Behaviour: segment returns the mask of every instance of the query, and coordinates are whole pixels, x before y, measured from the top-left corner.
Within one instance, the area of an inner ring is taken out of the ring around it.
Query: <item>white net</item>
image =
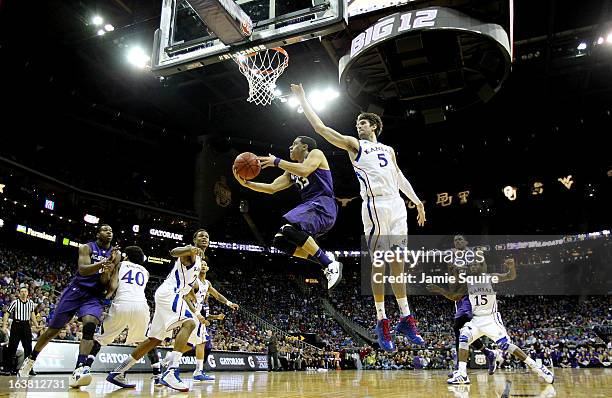
[[[235,56],[234,60],[238,65],[241,73],[247,78],[249,85],[249,94],[248,101],[260,105],[269,105],[275,97],[276,87],[276,81],[288,65],[289,58],[287,52],[282,48],[278,47],[264,50],[244,56],[244,55]]]

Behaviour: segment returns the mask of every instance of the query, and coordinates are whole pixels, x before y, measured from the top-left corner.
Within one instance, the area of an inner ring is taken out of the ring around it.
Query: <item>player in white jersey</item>
[[[512,344],[504,326],[497,305],[496,293],[491,282],[501,282],[514,280],[517,276],[514,259],[508,259],[504,263],[509,270],[503,274],[487,273],[485,262],[475,262],[470,265],[470,275],[479,276],[480,280],[468,284],[468,293],[473,315],[472,319],[464,325],[460,332],[458,357],[459,361],[458,368],[447,381],[448,384],[470,384],[466,370],[470,344],[482,336],[487,336],[497,344],[499,348],[512,354],[549,383],[554,383],[554,375],[543,365],[538,365],[518,347]]]
[[[224,314],[211,315],[203,311],[204,303],[210,293],[217,301],[228,306],[233,310],[237,310],[239,308],[238,304],[233,303],[215,289],[210,282],[206,279],[206,275],[209,268],[207,265],[203,265],[196,283],[187,297],[187,300],[191,300],[197,312],[206,318],[206,323],[198,322],[196,328],[192,333],[188,342],[189,345],[196,348],[196,368],[193,375],[195,381],[200,382],[207,382],[216,380],[214,376],[205,374],[204,369],[204,362],[207,355],[206,348],[208,332],[206,327],[209,325],[209,320],[224,320]],[[209,353],[212,348],[212,344],[207,352]]]
[[[148,339],[141,343],[133,352],[131,356],[108,375],[107,381],[124,388],[132,388],[136,386],[127,382],[124,375],[136,362],[152,349],[156,347],[166,338],[171,336],[174,329],[181,328],[175,338],[173,350],[169,355],[169,368],[161,375],[161,383],[173,389],[184,392],[190,390],[180,379],[178,366],[189,337],[196,326],[194,317],[204,323],[204,318],[195,312],[192,304],[184,297],[189,293],[199,274],[203,261],[204,252],[199,246],[208,246],[209,237],[207,232],[203,229],[195,232],[193,239],[195,246],[176,247],[169,254],[177,259],[174,266],[166,279],[155,292],[155,312],[147,332]]]
[[[146,340],[146,330],[150,320],[150,312],[145,293],[149,277],[149,271],[143,266],[146,258],[141,248],[137,246],[130,246],[125,249],[126,258],[114,271],[111,278],[108,297],[114,296],[111,306],[102,326],[102,334],[94,337],[94,345],[88,359],[86,366],[90,367],[102,347],[112,343],[127,327],[128,333],[125,344],[139,343]],[[152,349],[148,354],[156,381],[159,377],[160,369],[157,349]]]
[[[418,208],[417,222],[421,227],[426,220],[424,206],[415,193],[411,185],[398,167],[394,149],[377,141],[383,126],[379,116],[372,113],[361,113],[357,118],[356,126],[359,139],[352,136],[343,135],[324,124],[307,101],[305,93],[301,85],[291,85],[291,89],[300,102],[305,115],[315,131],[333,145],[347,151],[354,168],[361,187],[362,207],[362,218],[365,236],[370,252],[406,247],[407,241],[407,222],[406,206],[400,195],[401,190]],[[372,266],[372,285],[377,317],[376,331],[380,347],[388,351],[395,351],[395,346],[390,333],[390,323],[386,316],[384,304],[384,285],[380,277],[385,268]],[[401,312],[400,322],[396,325],[396,331],[408,336],[415,344],[424,344],[412,315],[407,300],[405,283],[392,283],[392,287]],[[397,261],[389,263],[391,274],[397,277],[404,272],[404,263]]]

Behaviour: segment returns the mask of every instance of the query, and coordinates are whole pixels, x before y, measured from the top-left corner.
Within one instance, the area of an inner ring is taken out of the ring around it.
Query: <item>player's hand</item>
[[[243,178],[239,175],[238,176],[237,171],[235,167],[232,167],[233,174],[235,178],[240,184],[241,185],[246,187],[247,185],[247,180]]]
[[[203,256],[204,258],[204,253],[202,249],[198,248],[199,247],[192,246],[191,248],[191,252],[193,256],[198,256],[202,258]]]
[[[111,271],[114,269],[115,265],[111,260],[107,260],[102,263],[102,267],[101,269],[102,273],[109,271]]]
[[[217,320],[222,321],[225,319],[225,314],[223,313],[219,313],[217,316]]]
[[[417,216],[417,222],[419,226],[424,226],[424,224],[426,220],[424,205],[422,203],[416,206],[417,208],[418,213]]]
[[[229,303],[228,301],[227,306],[233,309],[234,310],[238,310],[239,306],[238,304],[230,302]]]
[[[267,156],[260,156],[256,158],[260,161],[260,163],[262,168],[273,167],[275,167],[274,160],[275,162],[276,156],[270,154]]]
[[[109,257],[109,261],[115,264],[119,264],[119,263],[121,260],[121,254],[120,247],[118,246],[113,246],[111,249],[111,256]]]
[[[509,268],[511,267],[515,267],[515,260],[511,258],[512,259],[508,259],[504,260],[504,265]]]
[[[305,98],[305,92],[303,88],[302,84],[291,84],[291,90],[292,92],[298,99]]]
[[[197,316],[198,321],[202,324],[206,325],[207,326],[209,324],[205,317],[203,315],[199,314]]]

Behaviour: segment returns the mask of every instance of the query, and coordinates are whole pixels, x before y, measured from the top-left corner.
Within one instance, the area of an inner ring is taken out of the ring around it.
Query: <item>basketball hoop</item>
[[[258,105],[269,105],[275,97],[276,81],[288,65],[289,57],[286,51],[281,46],[244,55],[237,55],[233,57],[234,61],[238,64],[240,72],[246,77],[249,84],[249,93],[248,102],[252,102]]]

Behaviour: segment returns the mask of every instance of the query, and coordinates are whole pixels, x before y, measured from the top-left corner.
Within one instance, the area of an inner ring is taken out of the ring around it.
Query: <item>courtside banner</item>
[[[36,372],[45,373],[54,373],[73,372],[78,354],[79,343],[73,342],[50,342],[40,354],[37,359],[34,368]],[[219,351],[213,351],[205,364],[205,371],[244,371],[267,370],[268,366],[267,355],[260,353],[234,352]],[[129,357],[135,348],[131,346],[110,345],[102,348],[92,367],[93,372],[110,372]],[[136,363],[130,372],[151,372],[150,363],[146,355]],[[181,358],[180,370],[193,371],[197,362],[194,356],[185,356]],[[159,348],[160,353],[164,356],[171,349],[167,348]]]

